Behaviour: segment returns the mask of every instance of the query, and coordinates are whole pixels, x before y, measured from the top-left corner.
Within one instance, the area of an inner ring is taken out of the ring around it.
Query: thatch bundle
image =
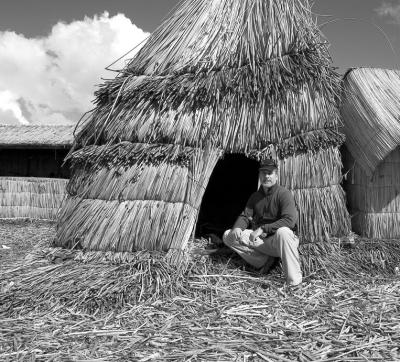
[[[341,112],[344,122],[344,128],[347,137],[345,155],[345,165],[349,173],[346,185],[349,205],[352,215],[352,222],[354,231],[364,236],[376,238],[400,238],[400,232],[400,130],[400,71],[392,70],[362,68],[351,70],[344,79],[344,94]]]
[[[274,156],[281,164],[281,182],[293,191],[301,216],[301,234],[303,241],[317,242],[349,233],[349,220],[340,183],[341,163],[337,148],[344,140],[338,131],[339,117],[337,105],[340,94],[340,78],[331,67],[327,46],[315,23],[307,0],[190,0],[181,4],[174,14],[155,31],[141,50],[115,78],[106,82],[96,93],[96,108],[85,119],[76,138],[71,158],[73,173],[68,187],[69,197],[59,220],[56,246],[79,246],[91,250],[114,250],[119,251],[184,249],[195,224],[202,197],[215,164],[224,153],[242,153],[257,159]]]
[[[55,220],[60,207],[66,195],[65,190],[68,180],[63,179],[30,178],[16,177],[0,177],[0,218],[22,218]]]

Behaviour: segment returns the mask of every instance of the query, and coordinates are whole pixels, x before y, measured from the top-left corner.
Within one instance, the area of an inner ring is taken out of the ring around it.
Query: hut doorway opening
[[[204,236],[208,234],[213,233],[221,237],[224,231],[232,227],[236,219],[244,208],[251,193],[257,189],[258,181],[258,162],[248,158],[241,154],[226,154],[223,159],[219,160],[216,165],[211,176],[203,197],[202,203],[200,208],[196,231],[196,236]]]

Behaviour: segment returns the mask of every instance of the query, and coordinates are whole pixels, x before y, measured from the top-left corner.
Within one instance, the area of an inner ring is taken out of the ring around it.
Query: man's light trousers
[[[267,261],[270,256],[281,258],[282,264],[282,268],[286,278],[287,284],[292,285],[296,285],[302,282],[302,275],[298,250],[299,240],[292,230],[286,227],[282,227],[277,230],[275,234],[266,238],[257,238],[254,242],[250,241],[249,237],[253,230],[248,229],[244,230],[240,238],[236,238],[230,230],[226,231],[223,236],[223,240],[226,245],[236,252],[248,263],[257,268],[261,268]]]

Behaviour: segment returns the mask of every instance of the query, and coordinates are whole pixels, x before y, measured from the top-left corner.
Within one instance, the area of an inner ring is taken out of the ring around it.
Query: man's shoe
[[[221,247],[225,245],[224,244],[221,238],[220,238],[215,234],[211,234],[207,235],[211,243],[217,247]]]
[[[264,274],[269,274],[278,264],[281,258],[269,256],[265,264],[260,268],[259,273]]]
[[[302,285],[301,281],[299,284],[293,285],[288,285],[288,289],[291,293],[295,293],[301,291],[303,286]]]

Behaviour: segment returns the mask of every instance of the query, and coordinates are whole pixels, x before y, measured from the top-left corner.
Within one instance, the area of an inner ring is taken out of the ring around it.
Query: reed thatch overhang
[[[395,70],[368,68],[349,69],[343,80],[344,85],[343,98],[341,106],[341,114],[344,125],[343,129],[346,136],[346,145],[355,160],[363,169],[367,177],[371,177],[378,166],[384,159],[400,145],[400,70]]]
[[[61,126],[39,125],[20,125],[16,126],[6,125],[0,125],[0,148],[9,148],[18,149],[35,148],[66,149],[70,148],[73,143],[73,138],[74,126]]]
[[[300,147],[313,150],[320,149],[336,130],[339,120],[336,103],[340,97],[339,76],[331,66],[327,45],[312,18],[308,1],[296,0],[281,1],[249,0],[191,0],[183,3],[171,17],[154,32],[140,52],[135,56],[116,78],[105,83],[96,93],[96,108],[76,140],[79,146],[126,141],[144,143],[168,143],[203,148],[206,144],[221,148],[226,152],[247,152],[254,149],[259,150],[272,144],[278,146],[284,143],[282,156],[292,153]],[[339,144],[342,140],[338,134],[334,144]]]
[[[181,3],[173,14],[153,33],[140,51],[115,78],[105,82],[96,93],[95,109],[83,119],[70,156],[73,173],[68,188],[70,197],[60,215],[56,246],[79,245],[85,249],[119,251],[184,249],[194,225],[204,191],[216,162],[224,153],[240,153],[259,160],[268,157],[276,158],[285,172],[280,179],[284,185],[297,185],[293,191],[299,208],[303,211],[302,235],[310,241],[329,240],[329,235],[342,235],[349,231],[349,220],[340,183],[341,179],[338,147],[345,139],[338,129],[340,121],[338,105],[341,94],[340,77],[332,67],[326,41],[318,29],[308,0],[189,0]]]

